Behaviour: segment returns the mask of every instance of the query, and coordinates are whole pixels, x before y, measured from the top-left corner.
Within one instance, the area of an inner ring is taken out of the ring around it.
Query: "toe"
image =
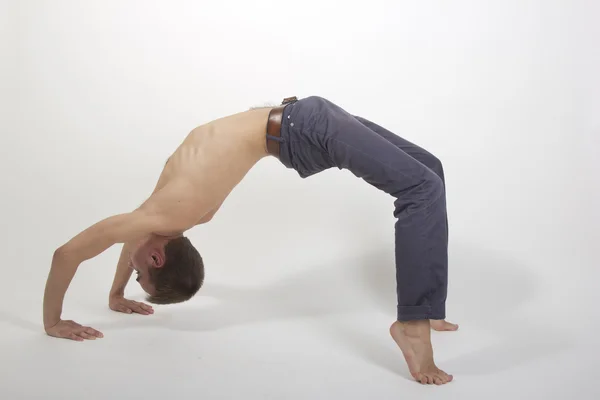
[[[444,320],[431,320],[430,324],[432,328],[433,329],[437,331],[454,331],[458,330],[458,325],[456,324],[451,323]]]
[[[435,384],[438,385],[443,385],[441,384],[445,383],[440,376],[436,375],[433,379]]]
[[[446,323],[445,328],[446,331],[457,331],[459,327],[458,324],[448,323]]]
[[[451,381],[453,376],[449,375],[443,371],[440,370],[438,374],[438,376],[442,379],[443,383],[447,383]]]
[[[427,378],[425,374],[417,373],[415,377],[416,380],[422,384],[427,384]]]

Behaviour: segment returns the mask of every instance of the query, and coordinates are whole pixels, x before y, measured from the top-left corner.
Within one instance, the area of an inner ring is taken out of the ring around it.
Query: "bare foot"
[[[414,379],[423,384],[433,384],[440,385],[452,381],[453,376],[447,374],[436,366],[433,359],[433,351],[431,341],[430,320],[414,320],[416,321],[402,322],[396,321],[391,325],[390,330],[391,335],[401,350],[406,360],[410,372]]]
[[[458,324],[454,324],[446,321],[444,320],[430,320],[430,324],[432,329],[436,331],[455,331],[459,328]]]

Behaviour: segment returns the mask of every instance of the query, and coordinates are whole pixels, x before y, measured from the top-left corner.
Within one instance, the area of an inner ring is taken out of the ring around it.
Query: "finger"
[[[148,311],[141,307],[141,305],[136,305],[132,307],[133,311],[140,314],[144,315],[148,315],[149,313]]]
[[[93,335],[89,334],[85,331],[81,331],[77,333],[79,336],[85,339],[91,340],[95,340],[97,338]]]
[[[103,334],[101,332],[94,329],[90,327],[85,327],[85,332],[98,338],[102,338],[103,336]]]
[[[142,308],[147,311],[153,311],[153,308],[149,305],[144,303],[131,300],[129,302],[128,300],[129,306],[135,305]]]
[[[153,309],[151,306],[144,303],[140,303],[142,308],[151,313],[153,313],[154,310]]]
[[[142,310],[148,313],[153,312],[153,311],[152,307],[144,303],[138,302],[133,302],[135,305],[135,309],[137,312],[141,312],[136,310]]]
[[[62,337],[70,339],[77,341],[81,341],[85,340],[81,337],[72,332]]]

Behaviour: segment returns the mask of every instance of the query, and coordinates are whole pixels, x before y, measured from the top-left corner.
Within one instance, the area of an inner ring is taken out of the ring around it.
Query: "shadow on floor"
[[[537,297],[539,286],[534,273],[526,266],[503,254],[462,244],[453,244],[450,250],[450,283],[447,316],[451,322],[456,314],[469,321],[467,325],[487,331],[497,339],[496,344],[445,361],[440,367],[454,374],[470,374],[474,375],[494,373],[561,352],[569,347],[566,334],[548,324],[544,325],[544,319],[525,318],[519,310]],[[382,253],[374,255],[362,268],[363,275],[362,280],[379,308],[387,314],[391,304],[395,304],[395,277],[389,267],[393,261],[392,255]],[[353,346],[359,348],[363,342],[362,353],[365,359],[398,373],[397,355],[390,353],[390,346],[368,344],[358,337],[345,339]],[[460,335],[460,332],[435,333],[433,339],[435,347],[435,335]],[[353,331],[347,326],[342,330],[347,334]],[[340,329],[339,338],[343,337]]]
[[[277,320],[294,319],[305,317],[313,318],[326,315],[350,313],[373,305],[365,302],[363,297],[357,294],[357,266],[355,260],[332,265],[315,267],[269,285],[253,287],[239,287],[223,285],[207,282],[195,298],[185,303],[161,307],[165,312],[168,308],[168,316],[160,309],[150,318],[125,318],[102,324],[105,329],[113,329],[136,328],[142,326],[162,326],[168,329],[184,331],[212,331],[230,327]]]
[[[27,331],[34,332],[43,333],[43,326],[41,322],[36,324],[37,323],[32,322],[7,312],[0,310],[0,322],[5,322],[11,325],[22,329]]]
[[[345,322],[344,314],[350,316],[362,310],[367,313],[375,308],[394,321],[396,307],[394,258],[393,249],[387,248],[327,265],[312,268],[276,283],[255,288],[218,285],[208,282],[196,298],[189,302],[172,306],[148,317],[110,313],[110,321],[84,321],[100,330],[144,328],[150,326],[182,331],[211,331],[230,327],[276,320],[336,316],[322,321],[322,333],[350,352],[370,363],[409,378],[408,371],[399,351],[387,334],[387,326],[373,326],[373,319],[360,326]],[[492,332],[498,340],[496,344],[446,361],[442,367],[455,374],[484,374],[493,373],[555,353],[569,347],[564,334],[543,325],[543,321],[536,321],[518,316],[520,308],[535,297],[537,290],[535,277],[529,269],[508,257],[499,253],[458,244],[451,247],[451,255],[449,303],[456,313],[469,320],[469,325]],[[0,320],[27,330],[40,332],[41,326],[1,311]],[[453,309],[447,309],[448,318],[452,321]],[[460,335],[460,331],[444,335]]]

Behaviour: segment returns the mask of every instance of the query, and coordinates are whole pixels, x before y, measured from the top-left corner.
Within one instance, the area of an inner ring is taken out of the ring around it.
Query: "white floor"
[[[455,381],[444,387],[424,387],[411,380],[401,355],[386,330],[393,320],[394,290],[391,246],[383,246],[381,251],[311,267],[287,276],[269,266],[263,280],[271,282],[255,287],[219,283],[210,278],[199,296],[189,303],[176,306],[158,306],[154,316],[123,315],[109,311],[102,300],[106,288],[94,286],[92,280],[104,280],[96,270],[83,270],[74,283],[64,314],[103,331],[105,339],[81,343],[48,338],[39,329],[39,288],[19,287],[16,297],[2,301],[0,316],[2,367],[2,399],[105,399],[109,398],[248,399],[385,399],[408,398],[505,399],[552,398],[599,399],[600,391],[595,379],[600,374],[596,292],[598,275],[570,279],[563,260],[545,264],[549,270],[563,270],[558,281],[497,252],[487,251],[464,245],[455,245],[452,251],[453,266],[448,316],[461,325],[458,333],[432,333],[438,364],[454,375]],[[140,293],[133,287],[132,295],[140,300]]]

